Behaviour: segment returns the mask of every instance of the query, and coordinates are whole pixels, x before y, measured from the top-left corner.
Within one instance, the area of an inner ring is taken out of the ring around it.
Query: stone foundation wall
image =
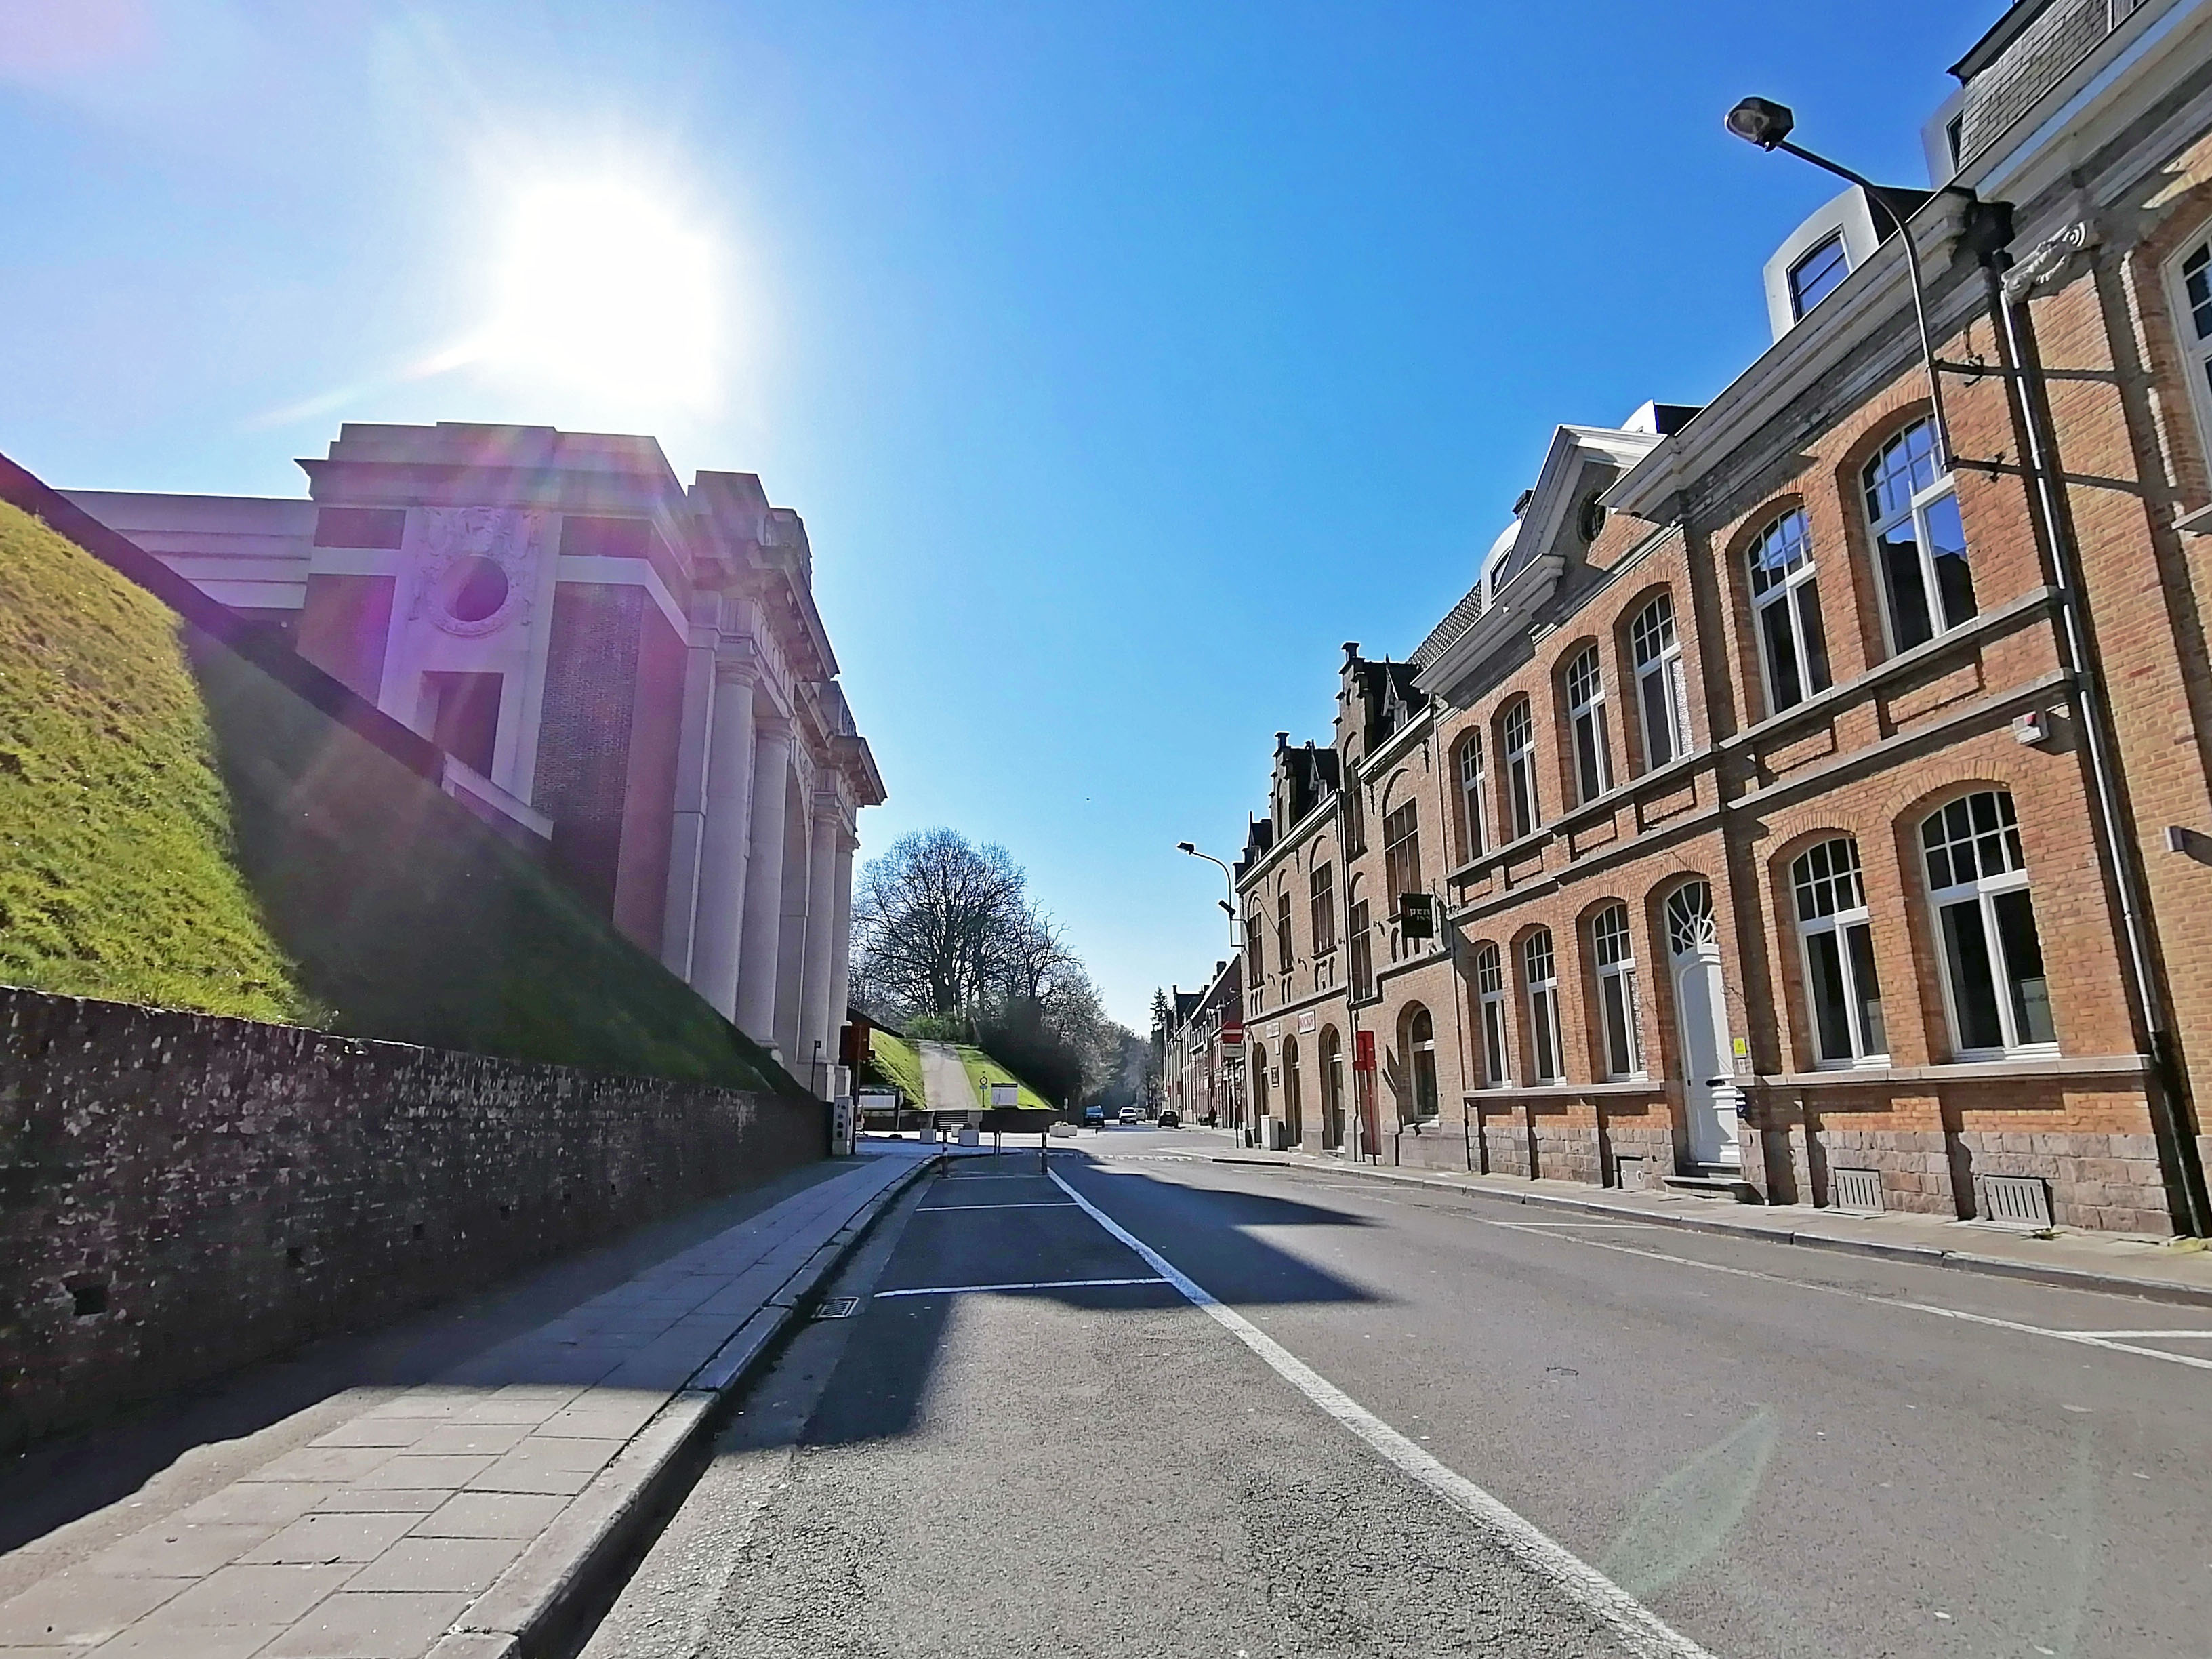
[[[1968,1176],[2037,1176],[2047,1182],[2055,1223],[2089,1230],[2163,1234],[2173,1231],[2154,1138],[2150,1135],[2100,1135],[2019,1133],[1967,1133],[1955,1136]]]
[[[826,1109],[808,1101],[332,1036],[318,1031],[0,989],[0,1447],[90,1420],[105,1411],[264,1358],[312,1338],[467,1291],[525,1267],[825,1155]]]

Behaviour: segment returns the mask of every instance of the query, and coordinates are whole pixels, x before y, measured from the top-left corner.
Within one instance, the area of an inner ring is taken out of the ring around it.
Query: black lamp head
[[[1794,114],[1786,106],[1756,96],[1744,98],[1730,110],[1725,118],[1726,128],[1734,134],[1770,152],[1785,140],[1794,128]]]
[[[1176,844],[1177,850],[1187,854],[1192,854],[1195,853],[1194,844],[1188,842],[1181,842]]]

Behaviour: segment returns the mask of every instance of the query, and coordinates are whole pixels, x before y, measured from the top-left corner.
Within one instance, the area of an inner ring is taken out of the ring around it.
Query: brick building
[[[1262,1138],[1413,1163],[1633,1186],[1671,1180],[1761,1200],[2147,1231],[2206,1224],[2195,1093],[2212,1074],[2212,682],[2204,591],[2212,563],[2212,3],[2023,0],[1954,69],[1961,87],[1928,125],[1935,188],[1899,204],[1922,264],[1939,406],[1921,347],[1903,238],[1881,204],[1854,187],[1794,231],[1765,271],[1775,344],[1702,410],[1650,404],[1617,428],[1563,426],[1471,589],[1401,664],[1346,653],[1330,745],[1277,744],[1273,798],[1239,864],[1255,1107]]]
[[[1194,993],[1174,988],[1170,1000],[1170,1019],[1164,1036],[1164,1098],[1187,1125],[1206,1124],[1234,1128],[1243,1123],[1243,1083],[1242,961],[1234,956],[1217,963],[1206,988]]]
[[[526,844],[540,847],[580,897],[781,1058],[799,1079],[829,1093],[844,1011],[856,813],[885,798],[881,779],[837,685],[838,666],[812,599],[811,549],[797,514],[772,505],[752,474],[701,472],[687,489],[652,439],[444,422],[430,427],[345,424],[325,459],[305,460],[306,501],[78,491],[70,498],[222,602],[285,633],[301,654],[447,750],[447,791]]]

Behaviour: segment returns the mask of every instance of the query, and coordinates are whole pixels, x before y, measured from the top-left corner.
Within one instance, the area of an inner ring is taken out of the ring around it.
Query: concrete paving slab
[[[522,1551],[527,1540],[515,1538],[410,1538],[398,1541],[349,1581],[349,1589],[358,1590],[426,1591],[467,1591],[478,1594],[489,1588]]]
[[[407,1512],[368,1512],[310,1515],[303,1516],[239,1558],[246,1564],[312,1564],[366,1563],[374,1559],[418,1524],[420,1517]]]
[[[0,1605],[0,1650],[31,1645],[87,1646],[106,1640],[190,1587],[179,1580],[155,1578],[128,1578],[79,1571],[58,1574]]]
[[[391,1513],[429,1514],[453,1496],[451,1489],[413,1490],[353,1487],[337,1489],[315,1505],[317,1513]]]
[[[206,1523],[264,1522],[280,1527],[315,1509],[320,1502],[341,1488],[330,1482],[236,1482],[179,1510],[177,1518],[188,1522]]]
[[[268,1537],[275,1528],[267,1522],[205,1524],[175,1519],[146,1529],[92,1557],[86,1565],[92,1571],[125,1577],[146,1577],[198,1579],[240,1558]]]
[[[101,1659],[249,1659],[289,1626],[281,1622],[215,1626],[166,1622],[158,1613],[92,1650]]]
[[[269,1659],[409,1659],[428,1651],[467,1605],[466,1593],[344,1592],[330,1597],[261,1651]]]
[[[530,1540],[542,1533],[567,1505],[569,1498],[560,1495],[469,1492],[457,1494],[430,1515],[412,1522],[410,1535],[431,1538],[490,1538]]]
[[[162,1608],[165,1621],[189,1625],[235,1625],[294,1621],[353,1576],[350,1565],[228,1565],[184,1589]]]

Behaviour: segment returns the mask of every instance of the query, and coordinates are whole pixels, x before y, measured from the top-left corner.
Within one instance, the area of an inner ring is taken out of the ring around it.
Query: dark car
[[[1159,1114],[1157,1121],[1158,1127],[1166,1128],[1176,1128],[1180,1127],[1180,1116],[1175,1109],[1164,1109]]]
[[[1103,1127],[1105,1121],[1105,1113],[1103,1105],[1092,1105],[1085,1109],[1084,1121],[1086,1126],[1093,1126]]]

